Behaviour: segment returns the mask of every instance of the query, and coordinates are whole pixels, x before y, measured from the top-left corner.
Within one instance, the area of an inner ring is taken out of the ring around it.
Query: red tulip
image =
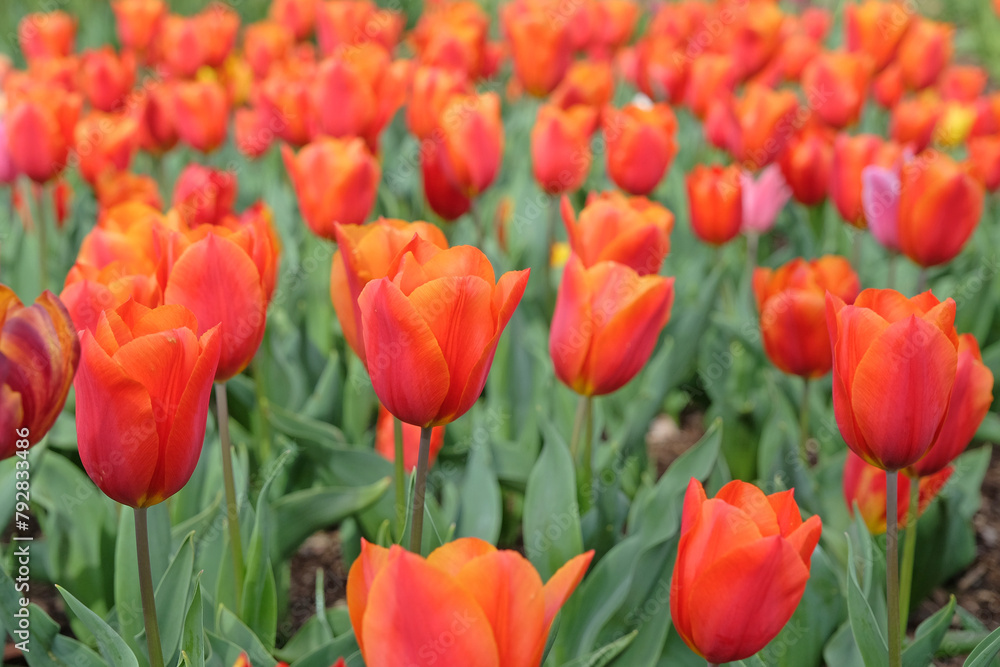
[[[18,41],[26,59],[30,60],[65,57],[72,53],[77,27],[77,20],[60,9],[45,13],[33,13],[25,15],[18,24]]]
[[[866,224],[862,202],[862,171],[866,166],[875,165],[885,167],[894,167],[902,158],[902,149],[896,144],[885,141],[875,135],[864,135],[850,136],[841,133],[835,140],[830,185],[830,195],[843,219],[855,227],[864,228]]]
[[[550,96],[550,103],[566,110],[580,104],[602,109],[609,105],[612,99],[614,90],[614,73],[610,64],[602,61],[578,60],[571,65],[560,83]]]
[[[953,100],[966,103],[974,103],[984,92],[988,83],[988,74],[982,67],[971,65],[950,65],[943,70],[938,82],[938,89],[944,100]]]
[[[938,436],[925,456],[915,463],[907,472],[923,478],[934,475],[945,468],[965,450],[988,412],[993,400],[992,392],[994,380],[992,372],[983,362],[978,343],[971,334],[961,334],[959,340],[956,377],[945,419]]]
[[[984,205],[984,191],[982,186],[969,172],[967,166],[956,162],[945,154],[928,151],[903,167],[899,200],[899,237],[901,250],[913,261],[924,268],[949,262],[960,252],[979,224]]]
[[[355,225],[363,223],[373,207],[381,172],[379,165],[360,138],[344,139],[322,138],[306,146],[297,156],[286,146],[281,146],[285,166],[294,186],[302,214],[314,234],[331,240],[334,236],[334,224]]]
[[[536,181],[548,194],[560,194],[578,190],[585,180],[591,164],[590,138],[597,123],[597,110],[583,105],[564,110],[552,105],[540,106],[531,137],[531,149],[533,170]]]
[[[785,180],[791,189],[793,198],[800,203],[810,206],[818,204],[826,199],[832,171],[834,150],[833,145],[834,139],[833,132],[820,123],[809,123],[793,136],[779,157],[778,163]]]
[[[348,577],[347,594],[351,622],[366,665],[370,667],[392,667],[425,663],[431,655],[434,663],[447,666],[472,665],[479,667],[538,667],[542,659],[548,633],[558,611],[580,583],[593,556],[592,550],[567,561],[544,585],[531,563],[516,551],[498,551],[492,545],[476,538],[462,538],[436,549],[425,559],[395,546],[388,550],[362,540],[361,556],[353,563]]]
[[[157,64],[163,67],[170,75],[182,79],[194,77],[198,70],[206,64],[208,56],[208,40],[212,38],[203,33],[203,29],[196,17],[186,17],[168,14],[163,19],[158,29],[155,43],[156,47]]]
[[[809,378],[821,377],[831,370],[832,362],[829,336],[826,320],[825,293],[830,292],[848,304],[853,303],[860,290],[860,281],[847,260],[839,256],[829,255],[808,262],[798,257],[776,270],[756,268],[753,274],[753,289],[760,316],[760,324],[765,352],[774,364],[784,372]]]
[[[816,98],[813,110],[826,124],[838,129],[852,125],[858,121],[872,76],[872,64],[869,57],[845,52],[827,52],[818,54],[805,67],[802,73],[802,85],[808,94]]]
[[[833,392],[835,415],[840,431],[849,447],[867,462],[885,470],[894,471],[911,466],[923,457],[940,433],[956,376],[958,337],[954,328],[955,302],[950,298],[941,303],[929,291],[909,299],[892,290],[867,289],[860,293],[853,305],[847,305],[835,295],[827,294],[827,318],[833,355]]]
[[[394,263],[398,270],[390,270],[385,278],[369,281],[358,298],[368,367],[375,392],[389,411],[402,421],[423,427],[446,424],[462,415],[475,403],[483,389],[499,338],[522,296],[528,279],[529,270],[507,272],[496,282],[490,263],[482,252],[472,246],[461,246],[445,250],[418,238],[411,242]]]
[[[240,15],[226,3],[219,0],[213,0],[193,18],[196,22],[197,30],[200,34],[204,64],[213,68],[221,67],[233,49],[240,24]]]
[[[950,24],[934,22],[920,17],[912,23],[901,41],[897,58],[900,65],[903,82],[909,89],[920,90],[933,84],[950,61],[953,50],[952,40],[954,29]]]
[[[571,249],[587,269],[600,262],[611,261],[626,265],[642,275],[657,274],[670,248],[670,234],[674,225],[674,215],[664,207],[643,197],[627,197],[613,191],[590,196],[577,218],[567,197],[562,198],[561,211]]]
[[[389,461],[395,461],[395,447],[396,443],[395,420],[389,411],[380,405],[376,429],[375,450]],[[404,462],[404,469],[412,473],[417,464],[421,428],[403,422],[402,427]],[[428,466],[432,467],[437,456],[443,445],[445,427],[440,426],[432,429],[429,450]]]
[[[498,174],[502,158],[504,141],[503,127],[500,112],[500,99],[496,93],[487,93],[479,95],[453,95],[445,106],[439,119],[439,128],[443,134],[444,166],[452,184],[471,198],[478,196],[490,186]]]
[[[604,395],[617,390],[635,377],[651,356],[661,331],[669,319],[674,296],[673,279],[653,274],[641,275],[629,266],[612,261],[601,261],[588,268],[575,255],[571,255],[565,267],[558,295],[549,338],[549,349],[558,379],[579,394],[586,396]]]
[[[996,192],[1000,186],[1000,134],[991,136],[982,136],[970,138],[967,143],[968,154],[971,174],[977,178],[989,192]]]
[[[63,407],[80,358],[80,348],[73,324],[65,305],[47,290],[30,306],[25,307],[9,287],[0,284],[0,460],[14,456],[17,451],[38,443],[51,428]]]
[[[246,26],[243,41],[243,48],[245,57],[255,76],[260,79],[265,78],[274,63],[284,60],[293,48],[295,37],[291,29],[280,23],[273,21],[263,21]]]
[[[653,191],[666,173],[677,151],[676,135],[677,121],[670,107],[665,104],[657,104],[647,110],[633,104],[621,109],[607,108],[604,114],[603,125],[604,135],[607,146],[607,169],[612,180],[625,191],[635,195],[646,195]]]
[[[81,63],[80,80],[80,87],[93,107],[101,111],[111,112],[124,105],[135,81],[135,59],[128,51],[119,56],[108,45],[100,49],[84,53]]]
[[[168,82],[145,86],[145,95],[139,98],[140,102],[136,106],[134,111],[140,126],[140,146],[146,151],[156,155],[161,155],[174,147],[179,140],[177,125],[176,84]]]
[[[138,123],[133,117],[122,114],[109,114],[98,111],[91,111],[88,115],[81,119],[75,128],[75,156],[79,161],[78,165],[82,176],[93,186],[101,175],[110,172],[120,172],[126,170],[139,147],[140,136]]]
[[[843,491],[849,512],[853,515],[856,506],[869,531],[874,535],[884,534],[887,528],[886,479],[886,472],[867,463],[853,452],[848,451],[844,470]],[[921,515],[944,486],[953,472],[953,468],[947,467],[931,475],[918,477],[919,491],[917,517]],[[915,482],[910,475],[898,475],[897,494],[897,520],[899,528],[905,528],[908,524],[911,484]]]
[[[141,202],[155,209],[162,209],[163,205],[156,180],[146,175],[139,175],[126,171],[119,172],[106,172],[99,176],[95,185],[95,191],[100,209],[105,211],[117,205],[131,201]]]
[[[867,0],[860,4],[848,4],[845,8],[845,33],[847,50],[856,53],[865,53],[873,59],[876,71],[882,71],[892,60],[909,26],[911,19],[911,11],[901,3],[878,0]]]
[[[412,34],[413,44],[421,64],[463,71],[471,79],[487,76],[490,68],[487,39],[491,21],[479,3],[465,0],[430,5],[422,14]]]
[[[674,627],[691,649],[712,663],[722,663],[745,659],[760,651],[781,631],[798,606],[810,575],[811,557],[822,532],[820,516],[813,516],[803,523],[792,489],[767,496],[753,485],[737,480],[724,485],[713,499],[708,499],[701,484],[692,477],[685,497],[678,551],[671,583],[670,606]]]
[[[452,180],[446,154],[443,149],[432,142],[425,142],[420,151],[420,161],[423,187],[425,196],[429,205],[433,211],[446,220],[450,221],[456,219],[470,210],[471,206],[471,198]]]
[[[442,249],[449,247],[446,238],[438,227],[422,221],[410,223],[399,220],[381,218],[373,223],[362,225],[346,225],[334,224],[334,236],[337,243],[337,250],[333,257],[330,283],[331,299],[347,343],[362,361],[366,361],[360,309],[358,305],[358,298],[365,286],[372,280],[387,277],[396,257],[416,235]]]
[[[113,311],[102,313],[95,331],[84,330],[80,335],[81,363],[75,380],[77,433],[80,456],[88,475],[103,492],[117,502],[139,508],[157,504],[179,491],[188,481],[198,461],[204,437],[212,381],[219,358],[220,337],[214,327],[199,338],[195,333],[198,325],[192,313],[179,306],[166,306],[151,310],[130,301]]]
[[[889,110],[893,109],[902,97],[904,92],[901,70],[898,63],[893,62],[874,78],[872,89],[873,99],[882,107]]]
[[[192,163],[181,172],[174,186],[172,206],[181,216],[185,223],[191,226],[221,222],[225,217],[232,214],[238,188],[235,172],[213,169]]]
[[[367,44],[377,45],[383,51],[389,53],[395,48],[406,22],[399,12],[381,9],[372,2],[365,0],[339,0],[335,2],[320,2],[316,7],[316,27],[319,46],[322,53],[326,55],[345,53]]]
[[[112,0],[111,7],[115,15],[117,32],[119,40],[124,48],[144,55],[148,54],[162,22],[167,13],[167,8],[163,0]]]
[[[276,135],[275,130],[271,128],[277,124],[271,122],[272,116],[261,109],[241,108],[236,110],[233,124],[234,140],[238,150],[248,158],[253,159],[261,156],[270,148]]]
[[[721,245],[735,238],[741,231],[743,220],[742,188],[739,169],[735,164],[727,167],[698,165],[686,176],[692,230],[701,240],[714,245]]]
[[[562,79],[572,62],[571,24],[564,20],[553,19],[553,12],[561,11],[557,6],[523,0],[515,0],[502,6],[499,16],[514,59],[514,70],[519,80],[530,94],[540,97],[552,92]]]
[[[685,103],[694,115],[703,120],[714,101],[727,99],[733,91],[739,79],[739,71],[733,57],[728,54],[705,54],[691,61],[688,81],[685,91]]]
[[[892,139],[901,145],[909,145],[915,153],[923,151],[931,142],[935,128],[943,113],[943,107],[940,100],[934,94],[926,94],[918,97],[899,100],[892,111],[889,132]]]
[[[461,94],[466,95],[473,91],[464,71],[434,67],[421,66],[414,70],[407,107],[406,118],[410,130],[418,139],[428,139],[438,126],[438,120],[452,95]]]
[[[286,74],[279,71],[274,73],[258,85],[255,91],[258,110],[261,116],[258,120],[266,131],[262,130],[262,144],[268,135],[272,138],[276,136],[296,147],[303,146],[311,140],[316,130],[313,80],[315,75],[314,68],[306,68],[303,72],[296,71]]]
[[[212,152],[226,140],[230,107],[226,91],[220,84],[212,82],[183,82],[177,84],[174,91],[177,131],[180,139],[195,149],[205,153]]]
[[[7,142],[11,158],[18,171],[38,183],[44,183],[60,173],[66,164],[82,102],[78,94],[64,92],[57,88],[39,87],[30,90],[14,101],[6,117]]]
[[[307,38],[312,34],[315,24],[317,8],[320,0],[273,0],[270,5],[269,17],[291,29],[297,40],[302,40]]]

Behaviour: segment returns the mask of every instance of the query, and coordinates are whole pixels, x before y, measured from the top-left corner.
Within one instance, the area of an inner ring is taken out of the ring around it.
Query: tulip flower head
[[[497,280],[488,259],[479,249],[467,245],[444,250],[418,237],[412,240],[397,257],[386,276],[369,282],[358,297],[367,364],[376,395],[391,413],[404,422],[424,427],[446,424],[462,415],[475,403],[484,387],[499,338],[523,295],[530,270],[508,272]]]
[[[878,242],[890,251],[898,252],[900,248],[899,243],[899,198],[901,187],[900,176],[898,170],[872,165],[862,169],[862,201],[864,216],[868,223],[869,229]]]
[[[39,12],[25,15],[18,24],[17,36],[21,49],[28,61],[46,59],[64,57],[72,53],[76,34],[77,20],[64,11],[57,10],[45,13]]]
[[[200,456],[205,431],[209,400],[220,352],[218,326],[198,337],[198,323],[191,312],[178,305],[149,309],[130,300],[118,308],[101,314],[96,330],[80,333],[81,363],[75,380],[77,429],[80,455],[85,469],[96,485],[113,500],[137,508],[153,506],[179,491],[189,479]]]
[[[829,335],[827,329],[825,295],[829,291],[848,304],[853,302],[860,290],[860,280],[847,261],[839,256],[829,255],[810,261],[796,258],[776,270],[756,268],[753,275],[753,289],[760,316],[760,324],[765,352],[774,364],[784,372],[809,378],[816,378],[826,374],[832,366]]]
[[[778,162],[783,176],[791,191],[792,196],[797,202],[809,206],[820,204],[827,196],[833,161],[833,132],[820,123],[809,123],[790,139],[784,151],[780,154]]]
[[[702,240],[713,245],[721,245],[733,239],[739,234],[743,224],[743,198],[740,168],[736,165],[726,167],[697,165],[686,177],[692,231]]]
[[[119,40],[123,47],[142,55],[147,55],[154,41],[163,19],[167,13],[167,6],[163,0],[112,0],[111,7],[115,15],[117,32]]]
[[[844,469],[843,492],[849,511],[853,514],[856,506],[870,533],[877,535],[885,533],[887,528],[886,481],[886,471],[871,465],[849,450]],[[897,519],[899,528],[905,528],[908,522],[911,484],[919,483],[918,517],[922,514],[948,481],[954,469],[949,466],[927,476],[899,475],[897,489]]]
[[[700,482],[692,478],[685,497],[678,551],[671,584],[670,606],[674,627],[691,649],[712,663],[722,663],[745,659],[758,652],[778,634],[792,616],[804,592],[810,573],[811,557],[822,532],[820,516],[813,516],[803,522],[791,489],[767,496],[755,486],[738,480],[725,484],[714,498],[708,499]]]
[[[633,103],[622,109],[609,108],[605,110],[603,121],[604,136],[607,143],[607,166],[610,177],[621,188],[633,195],[646,195],[652,192],[667,172],[677,151],[676,137],[677,125],[676,117],[670,107],[661,103],[646,109]]]
[[[15,445],[19,439],[28,441],[28,447],[37,444],[51,428],[63,407],[80,359],[80,347],[70,315],[63,303],[47,290],[30,306],[24,306],[10,287],[0,284],[0,430],[0,461],[13,456],[19,448]]]
[[[827,320],[833,357],[833,393],[835,417],[844,440],[853,451],[870,464],[889,471],[897,471],[917,463],[927,452],[940,433],[956,378],[958,337],[954,327],[955,303],[951,298],[941,302],[928,291],[909,299],[894,290],[865,289],[850,306],[834,294],[827,294]]]
[[[597,124],[598,112],[592,107],[580,105],[564,110],[551,104],[540,107],[531,136],[531,148],[532,162],[535,179],[548,194],[560,194],[578,190],[585,180],[591,164],[590,137]]]
[[[492,667],[539,667],[550,628],[559,610],[580,583],[593,556],[592,550],[567,561],[545,584],[529,561],[515,551],[500,550],[477,538],[462,538],[436,549],[425,559],[396,546],[386,549],[362,540],[361,554],[349,570],[347,596],[352,626],[366,664],[370,667],[396,667],[425,661],[429,650],[441,665]],[[441,642],[440,637],[450,637],[455,641]]]
[[[839,134],[834,143],[833,159],[830,180],[830,195],[842,218],[848,223],[863,230],[867,224],[864,215],[862,196],[862,172],[865,167],[872,165],[894,168],[901,159],[903,152],[902,147],[892,142],[888,142],[875,135],[864,134],[855,136]]]
[[[792,195],[778,165],[772,164],[765,168],[756,178],[745,172],[740,175],[742,195],[742,228],[743,232],[765,233],[773,227],[778,215]]]

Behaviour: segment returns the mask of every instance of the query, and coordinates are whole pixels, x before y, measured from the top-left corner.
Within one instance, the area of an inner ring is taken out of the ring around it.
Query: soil
[[[278,627],[278,638],[279,644],[293,636],[298,629],[310,618],[316,614],[316,569],[323,568],[325,603],[329,607],[335,603],[346,599],[346,585],[348,572],[343,562],[339,532],[334,530],[315,533],[306,540],[291,560],[291,578],[289,596],[289,609],[285,621]]]

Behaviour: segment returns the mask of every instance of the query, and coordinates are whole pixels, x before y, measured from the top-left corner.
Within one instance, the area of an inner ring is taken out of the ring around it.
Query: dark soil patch
[[[664,473],[668,466],[682,454],[693,446],[705,434],[704,415],[700,412],[682,413],[680,425],[668,415],[661,415],[655,418],[648,429],[646,437],[647,452],[650,460],[656,462],[657,478]]]
[[[306,540],[290,562],[291,572],[288,614],[278,629],[279,633],[279,641],[287,641],[309,619],[316,614],[315,598],[317,569],[323,569],[325,602],[328,607],[346,598],[346,585],[348,572],[343,562],[339,531],[319,531]]]

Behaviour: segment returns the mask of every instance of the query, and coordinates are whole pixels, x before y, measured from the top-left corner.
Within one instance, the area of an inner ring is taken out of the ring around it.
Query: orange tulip
[[[860,293],[853,305],[846,305],[838,296],[827,294],[827,318],[833,355],[833,392],[835,416],[842,435],[850,448],[869,463],[885,470],[894,471],[911,466],[925,455],[941,429],[956,376],[958,337],[954,328],[955,302],[950,298],[941,303],[929,291],[909,299],[892,290],[866,289]]]
[[[529,270],[507,272],[496,282],[490,262],[481,251],[471,246],[461,246],[444,250],[431,243],[415,237],[397,258],[385,277],[370,281],[358,297],[368,369],[375,393],[390,412],[402,421],[424,427],[446,424],[464,414],[477,400],[484,386],[499,338],[522,296],[528,279]]]
[[[412,35],[413,45],[421,64],[463,71],[472,80],[487,75],[489,69],[487,39],[490,23],[490,19],[478,3],[464,0],[430,5],[423,13]]]
[[[16,452],[39,442],[51,428],[62,409],[79,362],[80,349],[75,329],[65,305],[47,290],[30,306],[25,307],[9,287],[0,284],[0,460],[14,456]]]
[[[641,275],[629,266],[613,261],[599,261],[587,269],[578,257],[571,255],[565,267],[557,298],[549,339],[549,349],[558,379],[579,394],[586,396],[604,395],[616,391],[635,377],[651,356],[661,332],[669,319],[674,297],[674,279],[653,274]]]
[[[317,8],[321,0],[273,0],[270,4],[269,15],[273,20],[286,26],[291,30],[297,40],[304,40],[312,34],[315,24]]]
[[[240,15],[227,4],[219,0],[213,0],[203,10],[193,17],[196,22],[202,41],[204,64],[215,69],[222,66],[226,59],[233,50],[240,24]]]
[[[384,10],[367,0],[338,0],[331,2],[322,2],[317,5],[316,20],[316,31],[321,52],[326,55],[345,53],[367,44],[377,45],[385,52],[389,53],[395,48],[405,24],[404,18],[396,11]]]
[[[504,137],[500,109],[500,98],[495,92],[476,95],[454,95],[446,104],[439,120],[447,171],[454,185],[470,197],[476,197],[491,185],[499,170],[503,152]]]
[[[765,647],[784,627],[799,604],[810,575],[811,557],[822,532],[821,518],[815,515],[803,522],[792,490],[766,495],[757,487],[736,479],[722,487],[713,499],[708,499],[701,484],[692,477],[685,496],[678,551],[671,583],[670,606],[674,627],[691,649],[712,663],[724,663],[748,658]]]
[[[227,216],[232,214],[237,195],[238,185],[235,172],[223,170],[215,170],[192,162],[181,172],[174,186],[172,201],[172,208],[179,213],[184,222],[190,226],[219,223]]]
[[[438,120],[453,94],[467,95],[473,91],[464,71],[437,67],[419,66],[414,71],[407,105],[406,118],[409,129],[419,139],[428,139],[438,126]]]
[[[45,86],[32,88],[14,100],[6,117],[7,143],[11,158],[18,171],[38,183],[44,183],[60,173],[65,167],[82,103],[80,95]]]
[[[658,35],[650,35],[636,46],[637,87],[650,98],[657,101],[666,101],[672,104],[680,104],[683,100],[691,62],[684,54],[683,47],[672,38]]]
[[[930,143],[936,126],[943,113],[943,107],[940,100],[934,94],[925,94],[917,97],[899,100],[893,109],[889,127],[890,136],[894,141],[902,145],[909,144],[914,152],[919,152],[925,149]]]
[[[978,179],[989,192],[994,192],[1000,189],[1000,134],[991,136],[985,136],[973,137],[968,140],[967,147],[971,173]]]
[[[121,114],[109,114],[98,111],[92,111],[80,120],[75,129],[75,157],[79,160],[78,165],[82,176],[93,186],[101,175],[107,172],[118,172],[126,170],[139,147],[140,136],[138,123],[133,117]]]
[[[241,108],[236,110],[233,123],[234,141],[238,150],[248,158],[253,159],[263,155],[271,146],[275,137],[275,130],[271,128],[278,123],[272,123],[272,116],[259,108]]]
[[[652,192],[667,172],[677,151],[676,135],[677,122],[673,112],[667,104],[656,104],[647,110],[633,104],[620,109],[609,108],[605,111],[603,122],[604,137],[607,144],[607,169],[612,180],[625,191],[635,195],[645,195]]]
[[[470,210],[471,200],[464,190],[457,185],[451,175],[445,151],[431,141],[425,141],[419,154],[423,187],[426,199],[432,210],[444,219],[450,221],[456,219]]]
[[[225,89],[218,83],[207,81],[205,82],[182,82],[177,84],[175,90],[175,107],[177,130],[180,139],[195,149],[205,153],[213,151],[225,141],[228,127],[229,103]]]
[[[124,105],[135,81],[135,61],[133,56],[127,52],[118,57],[110,47],[106,46],[101,49],[83,53],[80,75],[80,87],[92,106],[101,111],[111,112]]]
[[[368,667],[394,667],[425,662],[429,654],[441,665],[475,665],[479,667],[539,667],[549,630],[560,608],[580,583],[592,558],[592,550],[575,557],[558,570],[544,585],[535,569],[521,554],[510,550],[500,550],[477,538],[462,538],[436,549],[425,559],[394,546],[388,550],[363,540],[361,554],[351,567],[347,585],[349,615],[363,657]]]
[[[597,111],[590,107],[579,105],[565,111],[553,105],[540,106],[531,137],[531,152],[534,177],[543,190],[550,194],[560,194],[577,190],[584,182],[591,166],[590,138],[597,124]]]
[[[796,258],[777,269],[755,268],[753,275],[753,289],[760,316],[760,324],[764,349],[771,361],[783,372],[808,378],[821,377],[831,370],[832,364],[829,335],[826,320],[825,293],[830,292],[848,304],[853,303],[860,290],[860,281],[847,260],[837,255],[828,255],[811,261]]]
[[[564,20],[553,19],[553,15],[559,16],[559,6],[543,1],[515,0],[502,6],[500,12],[500,19],[513,56],[515,73],[524,87],[530,94],[540,97],[553,91],[566,73],[573,59],[570,24]]]
[[[920,90],[933,84],[950,61],[953,50],[952,40],[954,29],[950,24],[934,22],[923,18],[914,21],[907,31],[900,44],[898,56],[903,81],[909,89]]]
[[[872,57],[876,72],[882,71],[893,59],[911,21],[911,12],[903,4],[878,0],[867,0],[861,4],[848,4],[845,9],[845,25],[846,45],[848,50],[855,53],[864,53]]]
[[[884,141],[878,136],[865,134],[854,136],[840,134],[835,138],[829,193],[843,219],[854,227],[863,228],[867,225],[864,216],[861,194],[862,181],[861,172],[866,166],[875,165],[889,168],[894,166],[901,160],[902,150],[897,144]]]
[[[614,74],[610,64],[602,61],[580,60],[574,62],[567,71],[565,76],[550,96],[550,103],[566,110],[577,105],[586,105],[599,109],[606,107],[612,100],[614,89]]]
[[[174,235],[171,241],[176,258],[167,266],[163,296],[165,304],[179,304],[190,310],[197,319],[199,336],[218,325],[221,350],[215,380],[223,382],[237,375],[250,363],[262,340],[266,323],[266,311],[274,286],[280,249],[268,209],[257,207],[239,219],[229,216],[218,222],[194,227],[188,232]]]
[[[901,251],[913,261],[924,268],[950,262],[962,249],[978,225],[984,208],[984,189],[969,172],[968,166],[956,162],[945,154],[931,152],[922,154],[903,168],[899,201],[899,236]]]
[[[305,146],[313,137],[315,129],[314,89],[313,85],[314,71],[286,74],[275,72],[256,87],[258,110],[261,116],[257,121],[269,130],[272,137],[276,136],[295,146]]]
[[[213,376],[219,359],[221,336],[215,327],[200,337],[195,334],[198,324],[191,312],[180,306],[166,306],[151,310],[130,300],[115,310],[101,314],[96,330],[81,332],[81,362],[74,384],[76,392],[76,416],[79,451],[84,468],[97,486],[113,500],[137,508],[158,504],[181,489],[191,476],[201,453]]]
[[[730,50],[741,73],[741,79],[745,79],[759,72],[768,63],[778,50],[782,26],[785,18],[783,13],[776,3],[766,2],[753,4],[752,9],[740,11],[739,18],[729,30],[725,30],[722,34],[724,41],[728,36],[731,40]]]
[[[381,218],[375,222],[364,225],[346,225],[334,224],[334,237],[337,242],[337,250],[333,257],[330,284],[331,299],[347,343],[362,361],[366,362],[365,349],[358,298],[364,287],[372,280],[387,277],[396,257],[416,235],[442,249],[449,247],[446,238],[438,227],[423,221],[408,223],[401,220]]]
[[[809,123],[792,137],[778,160],[781,171],[792,192],[793,198],[800,203],[810,206],[818,204],[826,199],[832,171],[833,155],[833,132],[820,123]]]
[[[247,26],[243,40],[243,48],[245,57],[255,76],[261,79],[265,78],[274,63],[284,60],[290,52],[294,44],[295,37],[291,29],[283,24],[273,21],[262,21]]]
[[[139,102],[136,106],[134,112],[140,126],[140,146],[146,151],[156,155],[160,155],[172,149],[178,141],[178,137],[175,88],[177,84],[170,82],[163,82],[145,87],[145,94],[139,98]]]
[[[626,265],[642,275],[657,274],[670,248],[669,237],[674,225],[674,215],[664,207],[643,197],[628,197],[612,191],[590,196],[577,218],[567,197],[563,195],[561,210],[570,246],[585,268],[590,268],[601,262],[611,261]]]
[[[757,85],[749,85],[742,97],[737,99],[733,108],[737,124],[737,129],[730,144],[730,151],[735,159],[750,171],[758,171],[775,161],[794,132],[799,111],[799,101],[791,90],[776,91]]]
[[[887,528],[886,481],[886,472],[868,463],[849,450],[844,468],[843,491],[849,512],[853,515],[856,506],[870,533],[877,535],[885,533]],[[944,486],[953,472],[953,468],[947,467],[931,475],[917,477],[919,486],[918,517],[922,514]],[[908,522],[911,485],[914,481],[910,476],[905,474],[898,477],[897,494],[897,520],[899,528],[905,528]]]
[[[324,238],[334,239],[334,223],[358,225],[363,223],[373,207],[381,172],[379,165],[360,138],[343,139],[321,138],[302,149],[297,156],[286,145],[281,146],[284,164],[295,189],[301,212],[313,233]]]
[[[33,13],[25,15],[18,24],[18,38],[21,49],[27,60],[65,57],[72,53],[76,34],[77,20],[60,9],[46,13]]]
[[[162,22],[167,13],[167,8],[163,0],[112,0],[111,7],[115,15],[118,38],[124,48],[144,55],[149,53]]]
[[[98,177],[95,186],[95,191],[100,209],[106,210],[123,203],[134,201],[143,203],[155,209],[161,209],[163,205],[157,181],[150,176],[135,174],[127,171],[113,172],[108,171]]]
[[[714,54],[708,53],[691,61],[687,85],[685,89],[684,102],[694,115],[701,119],[705,118],[714,101],[726,99],[733,91],[738,81],[739,70],[732,55],[726,54]]]
[[[740,180],[740,170],[735,164],[727,167],[698,165],[686,177],[692,229],[701,240],[714,245],[721,245],[735,238],[740,232],[742,224],[742,188]]]
[[[162,65],[168,73],[175,77],[184,79],[193,77],[201,67],[206,64],[208,56],[208,40],[212,38],[203,34],[202,28],[196,17],[186,17],[170,14],[163,18],[157,33],[156,46],[157,64]]]
[[[925,456],[915,463],[907,472],[922,478],[934,475],[943,470],[965,450],[988,412],[993,400],[994,377],[991,371],[983,362],[978,343],[972,334],[961,334],[959,338],[957,367],[955,381],[944,421],[939,434]]]
[[[938,89],[944,100],[953,100],[966,103],[974,103],[984,92],[988,83],[988,74],[982,67],[970,65],[950,65],[944,69],[938,81]]]
[[[837,129],[846,127],[857,122],[866,97],[872,74],[871,60],[868,56],[842,52],[824,52],[814,57],[802,72],[802,86],[815,101],[812,108],[819,117],[829,125]]]
[[[898,64],[893,62],[874,78],[872,89],[873,98],[881,107],[892,110],[902,97],[904,92],[901,69]]]
[[[376,428],[375,450],[389,461],[395,461],[395,420],[386,408],[380,405]],[[420,433],[421,429],[417,426],[403,423],[402,427],[404,468],[410,473],[416,468],[419,448]],[[429,450],[428,466],[432,467],[435,460],[444,443],[444,435],[445,427],[441,426],[432,429]]]

